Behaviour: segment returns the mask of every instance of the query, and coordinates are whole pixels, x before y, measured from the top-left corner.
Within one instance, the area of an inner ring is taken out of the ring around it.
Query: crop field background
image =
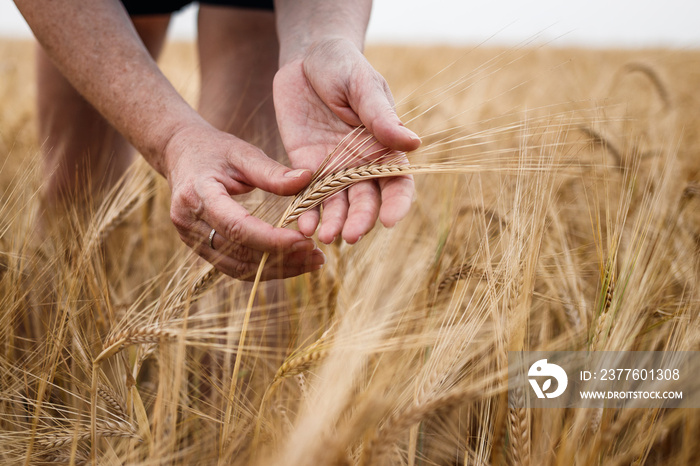
[[[378,226],[354,247],[338,241],[325,248],[327,262],[322,271],[262,286],[246,321],[251,285],[212,273],[208,265],[192,256],[170,223],[168,185],[140,160],[119,187],[105,198],[85,201],[89,212],[41,212],[41,147],[37,140],[32,43],[0,41],[0,464],[190,465],[194,464],[325,465],[503,465],[700,465],[700,417],[694,409],[520,409],[507,405],[507,352],[529,350],[700,350],[700,52],[659,50],[621,51],[526,48],[369,47],[367,57],[388,80],[404,123],[423,138],[423,146],[408,158],[416,170],[417,194],[410,215],[390,231]],[[165,73],[189,101],[195,102],[199,78],[192,44],[170,44],[161,61]],[[245,202],[272,223],[291,200],[252,197]]]

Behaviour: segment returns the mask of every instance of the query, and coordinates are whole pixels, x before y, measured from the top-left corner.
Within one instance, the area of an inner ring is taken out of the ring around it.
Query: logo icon
[[[566,389],[568,382],[568,378],[566,372],[558,365],[551,363],[547,363],[547,359],[541,359],[531,365],[528,372],[528,377],[547,377],[541,388],[536,379],[530,378],[528,379],[538,398],[555,398],[561,395]],[[552,377],[557,381],[557,387],[552,393],[546,391],[551,388]]]

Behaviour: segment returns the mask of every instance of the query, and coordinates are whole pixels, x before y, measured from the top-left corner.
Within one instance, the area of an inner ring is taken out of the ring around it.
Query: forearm
[[[277,0],[275,3],[278,33],[280,42],[280,66],[304,55],[307,50],[315,44],[321,41],[331,39],[344,39],[352,41],[359,50],[363,50],[365,35],[372,5],[372,0],[359,0],[355,1],[339,0]]]
[[[167,172],[167,161],[164,157],[165,149],[173,135],[186,126],[193,124],[206,124],[199,116],[179,95],[162,74],[140,40],[120,2],[113,0],[67,0],[39,2],[28,0],[17,0],[16,4],[32,29],[36,37],[58,68],[77,90],[119,131],[143,154],[152,166],[162,174]]]

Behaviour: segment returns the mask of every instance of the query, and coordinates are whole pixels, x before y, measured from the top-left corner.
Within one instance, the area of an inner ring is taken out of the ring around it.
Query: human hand
[[[278,195],[293,195],[310,183],[311,171],[302,169],[292,170],[272,160],[257,148],[231,135],[207,126],[196,125],[180,130],[170,139],[165,150],[166,177],[172,190],[170,216],[182,240],[223,273],[244,280],[252,280],[264,253],[272,253],[263,274],[263,279],[286,278],[319,269],[324,262],[323,252],[315,248],[314,242],[296,231],[274,227],[251,215],[239,204],[232,199],[232,195],[247,193],[256,187]],[[207,239],[213,227],[216,231],[212,250]]]
[[[393,108],[394,102],[385,80],[372,67],[353,43],[342,39],[332,39],[313,45],[305,55],[282,66],[275,78],[273,89],[274,100],[281,137],[293,167],[316,170],[326,157],[353,128],[363,124],[376,140],[365,145],[375,147],[379,145],[394,151],[414,151],[420,144],[420,138],[402,125]],[[378,218],[387,227],[393,226],[409,212],[414,192],[413,178],[408,175],[361,182],[327,200],[323,205],[323,218],[318,235],[320,241],[330,244],[340,233],[347,243],[354,243],[372,228]],[[320,215],[318,209],[304,214],[298,220],[299,231],[310,237],[319,225]],[[355,165],[370,163],[366,158],[355,163]]]

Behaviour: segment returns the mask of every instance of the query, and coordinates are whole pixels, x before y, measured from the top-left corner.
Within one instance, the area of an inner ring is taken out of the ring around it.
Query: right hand
[[[250,192],[256,187],[281,196],[296,194],[308,184],[312,175],[310,170],[293,170],[274,161],[257,148],[231,135],[206,126],[192,125],[177,131],[169,141],[165,150],[166,174],[171,190],[170,216],[182,240],[203,258],[227,275],[244,280],[253,280],[264,252],[271,253],[270,260],[264,270],[263,279],[286,278],[319,269],[325,261],[323,253],[315,247],[314,242],[297,231],[274,227],[251,215],[230,196]],[[213,227],[216,231],[213,250],[209,245],[208,237]]]
[[[273,87],[274,102],[281,137],[293,167],[316,169],[353,129],[363,124],[372,139],[364,144],[365,150],[351,162],[346,161],[341,168],[368,163],[382,156],[399,156],[408,164],[406,157],[400,152],[415,150],[420,144],[420,138],[402,125],[394,109],[394,103],[386,81],[371,65],[352,41],[333,37],[314,44],[299,57],[283,65],[276,75]],[[353,244],[374,227],[377,218],[389,229],[409,213],[414,193],[414,183],[411,176],[396,176],[375,180],[362,181],[326,200],[323,205],[323,220],[318,231],[318,240],[329,245],[340,233],[346,242]],[[315,232],[320,220],[320,210],[314,209],[303,214],[298,220],[299,230],[310,236]]]

